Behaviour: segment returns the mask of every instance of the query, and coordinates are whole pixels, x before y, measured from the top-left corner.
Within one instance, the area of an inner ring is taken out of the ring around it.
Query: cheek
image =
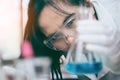
[[[54,46],[58,48],[59,49],[63,49],[67,47],[65,43],[60,41],[61,42],[54,43]]]
[[[59,49],[67,52],[69,49],[71,45],[71,43],[72,43],[74,38],[72,37],[67,37],[69,38],[65,41],[64,39],[58,40],[57,41],[53,43],[54,47],[58,48]]]
[[[74,37],[75,36],[75,30],[74,29],[68,29],[68,28],[67,29],[65,28],[61,30],[61,33],[64,34],[64,36],[66,36],[67,37],[66,43],[64,42],[64,44],[60,43],[55,45],[59,45],[59,48],[62,48],[65,51],[67,52],[69,49],[74,40],[76,38]],[[67,43],[67,44],[66,44]]]

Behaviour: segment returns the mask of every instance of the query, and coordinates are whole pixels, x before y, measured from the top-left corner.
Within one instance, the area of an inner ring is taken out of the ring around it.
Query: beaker
[[[100,54],[92,51],[89,51],[85,50],[85,44],[84,42],[80,40],[80,33],[78,31],[80,30],[77,30],[79,26],[78,25],[74,28],[76,28],[76,33],[74,38],[75,38],[68,52],[66,61],[65,66],[66,69],[69,73],[74,74],[80,75],[81,74],[96,74],[100,72],[102,68],[102,64],[100,56]],[[91,19],[92,21],[93,15],[92,17],[93,13],[92,15],[93,11],[92,13],[93,9],[90,7],[86,7],[85,3],[83,6],[83,4],[79,6],[81,7],[77,10],[76,15],[76,23],[80,21]]]

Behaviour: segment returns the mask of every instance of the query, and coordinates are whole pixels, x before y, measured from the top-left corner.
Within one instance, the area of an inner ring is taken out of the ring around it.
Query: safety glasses
[[[75,15],[76,14],[73,14],[66,20],[65,21],[58,30],[54,33],[49,35],[45,41],[44,39],[44,43],[47,47],[56,51],[64,50],[68,45],[69,47],[69,43],[68,38],[70,33],[69,32],[73,27],[74,29]],[[65,28],[68,32],[66,35]]]

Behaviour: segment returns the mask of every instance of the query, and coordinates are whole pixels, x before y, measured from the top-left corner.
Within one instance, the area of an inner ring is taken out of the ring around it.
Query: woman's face
[[[62,4],[61,6],[63,10],[67,12],[69,14],[65,14],[54,8],[50,6],[48,6],[44,7],[39,17],[39,25],[41,28],[43,32],[46,36],[48,36],[56,32],[57,31],[57,41],[53,41],[55,40],[56,40],[56,39],[52,40],[54,39],[50,40],[53,42],[52,44],[59,49],[61,49],[65,51],[68,51],[70,45],[73,40],[73,37],[75,33],[75,30],[71,21],[73,21],[73,20],[72,18],[70,22],[68,22],[68,24],[67,25],[60,29],[60,28],[63,24],[65,20],[66,21],[69,15],[70,18],[70,14],[75,13],[75,12],[78,7],[76,6],[69,6]],[[69,19],[67,20],[69,21]]]

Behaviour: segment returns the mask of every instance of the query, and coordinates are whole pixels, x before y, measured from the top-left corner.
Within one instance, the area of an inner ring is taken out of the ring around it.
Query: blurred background
[[[29,0],[0,0],[0,55],[3,59],[7,59],[18,58],[20,54],[20,48],[23,37],[23,35],[27,19],[27,12]]]
[[[33,60],[27,59],[29,60],[18,60],[19,56],[20,58],[21,50],[21,44],[23,40],[23,37],[26,24],[28,17],[27,15],[28,7],[29,0],[0,0],[0,80],[29,80],[33,80],[33,78],[37,76],[34,76],[39,74],[42,75],[38,77],[40,77],[39,80],[50,80],[49,70],[50,66],[50,61],[49,59],[43,58]],[[70,75],[68,75],[63,67],[62,66],[62,70],[65,75],[62,76],[65,77],[71,77],[73,78],[77,76]],[[24,73],[26,72],[29,73],[29,74]],[[28,74],[30,78],[30,79],[28,78]],[[33,68],[35,68],[35,72],[34,70]],[[16,78],[14,77],[17,76]],[[41,61],[43,62],[40,62]],[[27,76],[27,79],[26,78]]]

